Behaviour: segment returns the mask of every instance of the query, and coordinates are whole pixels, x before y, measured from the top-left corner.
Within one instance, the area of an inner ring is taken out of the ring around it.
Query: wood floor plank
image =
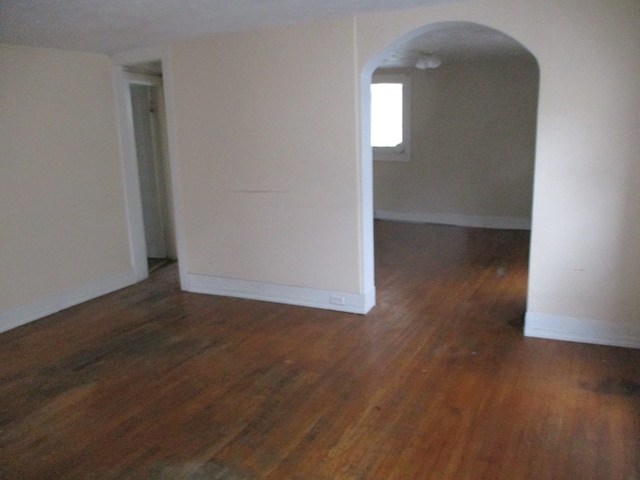
[[[527,289],[528,233],[376,221],[376,263],[377,307],[365,316],[269,303],[180,292],[175,264],[156,270],[148,280],[0,335],[0,479],[208,480],[467,479],[473,480],[528,479],[640,479],[640,351],[523,337],[522,331]]]

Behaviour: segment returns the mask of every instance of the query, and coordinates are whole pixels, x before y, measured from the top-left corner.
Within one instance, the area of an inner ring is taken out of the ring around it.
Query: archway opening
[[[424,269],[446,268],[433,262],[448,255],[472,263],[479,268],[477,255],[484,256],[485,267],[499,277],[514,275],[510,281],[521,281],[523,292],[522,319],[524,315],[531,222],[539,78],[539,68],[535,57],[518,42],[505,34],[485,26],[466,22],[443,22],[426,26],[408,33],[390,44],[369,60],[362,72],[362,136],[365,281],[376,282],[379,304],[386,301],[389,286],[378,274],[384,269],[392,268],[403,258],[410,257],[410,269],[422,260]],[[395,159],[377,155],[371,145],[371,86],[380,76],[405,76],[410,87],[409,144],[399,149],[409,154]],[[427,235],[431,238],[406,240],[412,245],[422,242],[423,249],[401,252],[400,235]],[[379,262],[384,252],[384,265]],[[397,224],[389,228],[387,221]],[[513,259],[519,255],[519,263]]]

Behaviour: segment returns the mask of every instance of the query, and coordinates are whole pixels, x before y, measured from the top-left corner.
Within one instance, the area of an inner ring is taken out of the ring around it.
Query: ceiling
[[[0,42],[14,44],[50,47],[110,54],[161,44],[176,38],[190,37],[269,27],[344,16],[360,13],[450,3],[455,0],[181,0],[0,0]]]
[[[284,25],[351,15],[359,13],[450,3],[461,0],[187,0],[0,0],[0,42],[12,44],[47,47],[111,54],[162,44],[174,39],[209,35]],[[466,23],[447,23],[435,25],[426,32],[391,51],[383,61],[381,66],[391,68],[413,66],[421,51],[437,54],[444,62],[465,61],[488,55],[519,54],[526,52],[519,44],[503,34],[482,26]]]

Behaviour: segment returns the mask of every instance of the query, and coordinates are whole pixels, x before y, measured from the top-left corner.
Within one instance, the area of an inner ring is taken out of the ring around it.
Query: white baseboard
[[[375,288],[364,294],[359,294],[331,291],[253,281],[242,280],[197,274],[188,274],[188,285],[186,290],[191,292],[234,297],[278,303],[325,309],[352,313],[365,314],[375,305]]]
[[[131,285],[138,281],[133,270],[101,278],[89,283],[43,298],[31,303],[0,312],[0,333],[23,325],[70,307]]]
[[[524,332],[525,336],[603,345],[631,348],[640,348],[640,324],[616,323],[597,320],[527,312],[525,319],[525,325]]]
[[[410,213],[406,212],[396,212],[381,210],[375,210],[374,215],[375,219],[406,222],[411,223],[426,223],[450,225],[466,227],[518,230],[531,230],[531,218],[491,216],[466,215],[460,214],[449,214],[421,212]]]

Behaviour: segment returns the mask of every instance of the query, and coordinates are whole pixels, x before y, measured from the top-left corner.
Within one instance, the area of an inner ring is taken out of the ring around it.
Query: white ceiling
[[[164,43],[171,39],[198,36],[283,25],[350,15],[358,13],[449,3],[457,0],[0,0],[0,42],[25,45],[51,47],[111,54]]]
[[[208,35],[291,24],[350,15],[358,13],[449,3],[462,0],[44,0],[0,0],[0,42],[14,44],[49,47],[111,54],[165,43],[173,39]],[[390,52],[381,66],[390,68],[412,66],[422,51],[437,54],[444,62],[465,61],[488,55],[527,53],[518,43],[500,33],[482,26],[465,23],[448,23],[434,26],[427,32]]]

